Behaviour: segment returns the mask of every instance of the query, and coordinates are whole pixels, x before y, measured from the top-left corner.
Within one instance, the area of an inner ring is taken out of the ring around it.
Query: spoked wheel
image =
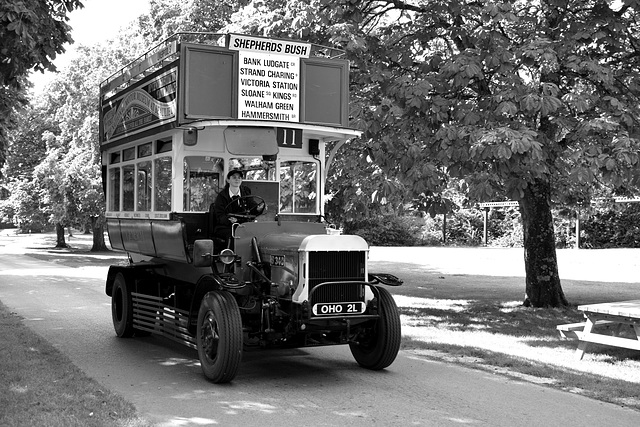
[[[355,359],[359,365],[365,368],[373,370],[380,370],[385,368],[392,364],[396,357],[400,347],[401,339],[401,323],[398,308],[391,294],[385,288],[377,287],[378,293],[378,297],[379,319],[363,330],[359,335],[356,343],[350,343],[350,349]]]
[[[117,336],[125,338],[133,336],[134,332],[133,323],[133,307],[131,293],[124,276],[122,273],[118,273],[115,278],[112,291],[112,318],[115,331]]]
[[[243,344],[243,336],[241,316],[236,300],[231,294],[223,291],[213,291],[206,294],[201,303],[198,316],[197,333],[197,348],[200,361],[203,372],[208,379],[215,383],[222,383],[229,382],[236,376],[241,360]]]

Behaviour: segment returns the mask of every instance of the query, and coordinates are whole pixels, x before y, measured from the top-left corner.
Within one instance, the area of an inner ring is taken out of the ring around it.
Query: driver
[[[242,199],[230,206],[228,212],[226,208],[232,201],[241,197],[250,195],[252,191],[247,187],[242,185],[244,174],[240,169],[235,169],[228,172],[226,178],[226,184],[222,191],[220,191],[211,207],[215,216],[216,222],[214,230],[214,236],[229,240],[232,236],[232,225],[235,223],[240,223],[244,221],[233,216],[232,213],[241,213],[247,209],[242,204],[247,202],[247,199]]]

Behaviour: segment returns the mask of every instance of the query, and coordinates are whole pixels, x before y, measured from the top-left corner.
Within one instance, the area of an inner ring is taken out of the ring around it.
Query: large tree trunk
[[[562,289],[558,272],[553,221],[550,203],[550,183],[537,180],[529,184],[519,205],[523,223],[524,237],[524,254],[526,277],[526,291],[524,305],[536,307],[556,307],[569,305]]]
[[[91,227],[93,234],[93,245],[90,251],[93,252],[100,252],[109,250],[106,245],[104,237],[104,221],[99,221],[97,217],[91,217]]]
[[[56,244],[55,248],[68,248],[68,245],[66,244],[65,237],[65,228],[62,224],[58,223],[56,225]]]

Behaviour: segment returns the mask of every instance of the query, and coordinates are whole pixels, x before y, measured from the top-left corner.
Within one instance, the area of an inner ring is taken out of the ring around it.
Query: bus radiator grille
[[[309,252],[309,282],[310,290],[315,289],[320,283],[335,282],[365,282],[366,253],[361,251],[329,251],[325,252]],[[360,283],[329,283],[321,286],[313,292],[311,303],[347,302],[364,300],[364,285]]]

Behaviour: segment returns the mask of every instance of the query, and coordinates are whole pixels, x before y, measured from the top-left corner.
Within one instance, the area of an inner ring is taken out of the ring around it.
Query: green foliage
[[[443,179],[440,165],[444,165],[449,175],[463,178],[468,182],[470,199],[485,200],[500,196],[518,200],[529,183],[537,179],[554,180],[555,199],[584,190],[583,185],[593,183],[598,177],[616,187],[632,178],[638,150],[636,115],[638,108],[638,62],[631,46],[636,44],[637,31],[625,32],[623,28],[637,29],[631,3],[615,14],[607,5],[589,1],[574,1],[561,8],[555,3],[545,2],[529,7],[523,2],[384,2],[349,2],[341,4],[350,15],[360,17],[359,24],[348,29],[355,33],[335,35],[338,40],[360,35],[363,43],[355,46],[356,85],[367,89],[370,108],[361,108],[359,117],[371,146],[374,160],[384,172],[399,177],[419,194],[430,177]],[[374,18],[375,14],[399,13],[399,19],[384,21]]]
[[[55,71],[55,67],[52,62],[58,54],[64,52],[63,44],[73,42],[70,34],[71,28],[66,22],[68,18],[67,13],[84,5],[78,0],[5,0],[0,5],[0,86],[6,86],[17,88],[21,86],[20,78],[26,76],[31,70],[40,71],[48,70]]]
[[[49,229],[47,218],[44,213],[40,210],[41,202],[36,189],[34,183],[28,180],[22,181],[12,181],[10,187],[10,195],[8,199],[0,201],[0,223],[16,225],[21,232],[40,232]]]
[[[482,218],[475,212],[471,210],[459,210],[452,214],[446,215],[446,243],[450,245],[476,246],[482,244],[482,231],[483,227]]]
[[[460,209],[446,215],[446,224],[444,215],[438,215],[434,217],[426,217],[422,237],[423,245],[430,246],[446,245],[451,246],[477,246],[483,244],[484,214],[482,210],[474,209]],[[522,225],[518,208],[507,208],[505,209],[494,209],[490,210],[487,223],[488,245],[504,247],[522,247]],[[443,229],[446,231],[443,242]]]
[[[378,215],[371,218],[347,221],[344,226],[344,233],[360,235],[372,245],[391,246],[477,246],[483,243],[484,212],[478,209],[460,209],[446,215],[446,226],[442,213],[433,217],[428,215],[423,217],[408,214],[403,216],[392,214]],[[581,214],[581,248],[640,248],[640,204],[623,204],[605,203]],[[518,207],[494,208],[489,211],[487,226],[487,245],[499,247],[523,247],[522,222]],[[576,207],[554,209],[554,220],[555,240],[557,248],[575,248],[575,229]],[[446,229],[446,236],[443,242],[443,229]]]
[[[19,90],[8,86],[4,86],[0,85],[0,180],[5,176],[2,168],[5,164],[7,147],[10,143],[9,139],[12,130],[16,127],[23,109],[28,102],[24,89]]]
[[[327,178],[325,194],[328,195],[325,210],[327,218],[332,222],[341,224],[345,221],[357,220],[358,218],[396,213],[402,213],[404,209],[404,185],[396,180],[388,179],[362,148],[362,141],[357,140],[350,144],[339,146],[329,145],[328,150],[337,149],[337,154],[327,166]],[[367,175],[367,179],[362,178]]]
[[[149,46],[178,32],[220,32],[221,28],[228,24],[233,13],[247,1],[240,0],[224,1],[224,2],[205,0],[194,0],[186,2],[182,0],[151,0],[149,14],[140,17],[137,23],[137,31],[143,35]]]
[[[43,140],[42,137],[45,132],[54,132],[57,130],[55,126],[46,116],[41,108],[38,108],[30,104],[23,108],[15,123],[13,130],[8,135],[7,156],[7,160],[1,173],[12,180],[22,180],[26,178],[30,178],[36,165],[40,162],[45,155],[46,151],[46,145]]]
[[[64,52],[63,44],[73,42],[70,36],[71,29],[65,21],[69,20],[66,14],[83,5],[79,0],[5,0],[0,3],[0,169],[4,164],[8,137],[11,130],[15,128],[17,111],[27,103],[25,90],[29,83],[25,80],[30,71],[56,70],[52,62],[58,54]]]
[[[508,247],[523,247],[523,234],[521,216],[517,207],[508,207],[499,209],[490,209],[487,224],[487,244],[491,246]],[[479,218],[484,214],[480,211],[476,211]],[[481,223],[480,228],[481,231],[483,226]]]
[[[9,198],[0,202],[0,214],[3,222],[15,225],[25,230],[39,231],[47,228],[47,219],[44,212],[39,188],[32,180],[34,170],[46,155],[47,148],[43,137],[45,133],[51,134],[55,127],[47,118],[41,109],[28,105],[22,111],[15,122],[15,126],[8,135],[7,161],[2,170],[3,179],[3,186],[9,194]]]
[[[640,248],[640,205],[633,203],[631,204],[615,204],[596,208],[594,212],[587,218],[583,220],[582,225],[581,246],[587,248]]]
[[[422,243],[420,238],[421,234],[423,221],[418,217],[401,217],[394,215],[381,215],[375,217],[349,221],[344,224],[344,234],[353,234],[358,235],[366,240],[370,245],[381,246],[414,246]]]

